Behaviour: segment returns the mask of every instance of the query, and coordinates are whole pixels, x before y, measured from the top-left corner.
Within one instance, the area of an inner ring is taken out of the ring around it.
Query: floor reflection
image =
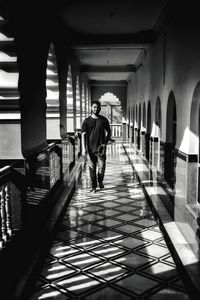
[[[108,146],[107,165],[105,177],[105,188],[94,195],[89,194],[89,174],[87,168],[83,172],[80,183],[62,220],[47,259],[41,272],[38,277],[40,284],[36,284],[30,299],[85,299],[89,300],[106,299],[112,300],[117,297],[121,300],[132,299],[183,299],[190,299],[183,283],[181,275],[177,270],[166,243],[153,215],[144,194],[120,143],[114,143]]]

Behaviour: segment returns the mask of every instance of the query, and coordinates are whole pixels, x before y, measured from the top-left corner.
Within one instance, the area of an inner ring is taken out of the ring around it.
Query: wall
[[[155,103],[158,96],[160,99],[161,105],[162,129],[161,142],[166,143],[166,130],[170,129],[166,126],[167,106],[170,93],[173,92],[175,98],[177,123],[176,141],[174,158],[175,160],[174,213],[175,220],[193,249],[197,256],[199,256],[199,241],[198,234],[199,230],[198,223],[199,205],[197,201],[198,180],[197,159],[199,158],[194,156],[198,154],[198,136],[193,137],[195,133],[190,128],[191,108],[194,90],[200,79],[200,28],[198,24],[198,16],[196,16],[194,7],[190,6],[187,11],[180,9],[180,15],[177,15],[160,36],[156,44],[151,47],[143,57],[141,66],[136,73],[129,78],[128,87],[128,102],[127,107],[132,109],[140,103],[142,108],[145,101],[146,107],[149,99],[151,103],[151,118],[155,123]],[[187,22],[189,13],[192,15],[190,22]],[[196,114],[199,110],[197,105]],[[128,108],[126,114],[128,117]],[[197,102],[199,106],[199,99]]]

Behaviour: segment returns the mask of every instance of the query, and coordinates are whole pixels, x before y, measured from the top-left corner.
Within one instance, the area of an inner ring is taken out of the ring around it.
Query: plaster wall
[[[176,148],[186,153],[195,153],[196,149],[193,148],[192,142],[189,146],[188,140],[190,134],[186,134],[190,126],[190,113],[192,97],[195,87],[200,78],[200,54],[199,27],[195,24],[195,20],[191,23],[189,27],[184,18],[176,18],[169,26],[166,30],[160,37],[156,44],[148,51],[146,57],[143,56],[142,64],[136,73],[131,76],[131,82],[128,82],[128,89],[133,94],[128,96],[128,106],[133,106],[138,103],[143,103],[145,100],[146,106],[149,99],[151,103],[152,119],[155,120],[155,106],[156,98],[160,96],[161,104],[162,127],[161,129],[162,133],[161,140],[165,142],[166,136],[166,119],[168,98],[171,91],[174,93],[176,103],[177,119],[177,139]]]
[[[14,123],[9,124],[3,123],[5,124],[0,124],[1,129],[0,132],[0,139],[1,143],[0,152],[0,158],[3,159],[22,159],[23,157],[21,151],[21,128],[20,123],[18,123],[12,124]]]

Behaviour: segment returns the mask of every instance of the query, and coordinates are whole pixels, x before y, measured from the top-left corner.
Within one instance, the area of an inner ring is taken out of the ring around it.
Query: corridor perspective
[[[118,299],[156,299],[160,300],[179,299],[200,299],[200,72],[200,34],[198,1],[154,0],[34,0],[0,0],[0,300],[69,299],[113,300]],[[90,190],[95,188],[88,171],[88,149],[84,150],[84,140],[89,141],[88,123],[103,125],[93,135],[93,141],[100,137],[96,146],[106,151],[107,159],[105,180],[99,179],[97,192],[92,194]],[[93,114],[93,101],[95,101],[101,116]]]
[[[83,172],[79,183],[69,206],[60,222],[54,239],[50,247],[49,253],[41,266],[41,271],[36,281],[30,300],[41,299],[116,299],[150,299],[172,299],[179,300],[190,299],[187,293],[187,288],[184,284],[182,276],[183,270],[178,271],[177,267],[168,248],[162,233],[151,210],[137,177],[126,155],[121,143],[108,145],[108,159],[105,177],[105,186],[104,190],[98,190],[96,194],[89,192],[89,175],[86,168]],[[133,159],[138,159],[136,154]]]

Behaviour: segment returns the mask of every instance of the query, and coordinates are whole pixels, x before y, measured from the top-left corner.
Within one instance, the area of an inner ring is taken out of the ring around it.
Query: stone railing
[[[76,134],[72,133],[65,139],[51,144],[46,148],[39,152],[25,159],[19,169],[15,163],[0,169],[0,248],[3,248],[7,242],[11,240],[13,235],[14,235],[28,224],[35,222],[34,219],[41,210],[45,211],[45,207],[52,201],[54,191],[59,190],[59,187],[64,185],[68,179],[73,168],[78,161],[81,155],[81,137],[80,133]]]
[[[2,248],[7,242],[11,240],[12,237],[15,233],[21,226],[21,212],[22,202],[25,198],[25,179],[24,175],[10,166],[6,166],[0,170],[0,248]]]
[[[121,139],[122,137],[122,125],[120,124],[110,124],[111,132],[111,137],[115,139]]]

